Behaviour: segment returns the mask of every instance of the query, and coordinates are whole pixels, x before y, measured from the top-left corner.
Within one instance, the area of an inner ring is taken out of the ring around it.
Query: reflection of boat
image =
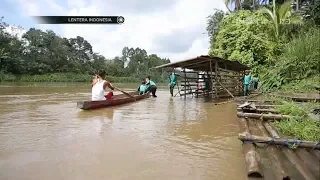
[[[77,115],[77,119],[84,120],[92,119],[103,118],[101,119],[108,118],[106,119],[112,120],[114,115],[114,110],[113,108],[110,108],[106,109],[99,109],[91,111],[79,111]]]
[[[138,95],[138,94],[137,90],[136,92],[131,92],[127,94],[129,94],[135,97],[136,98],[128,97],[127,95],[123,94],[118,95],[114,95],[112,99],[108,100],[98,101],[83,101],[77,102],[77,107],[84,110],[96,109],[101,108],[119,105],[128,103],[147,98],[151,97],[150,96],[150,94],[148,93],[142,95]]]

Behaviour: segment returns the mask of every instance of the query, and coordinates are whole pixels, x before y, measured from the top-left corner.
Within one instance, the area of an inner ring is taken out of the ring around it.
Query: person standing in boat
[[[139,95],[141,95],[145,93],[146,91],[146,85],[145,81],[142,81],[142,82],[138,89]]]
[[[169,71],[169,84],[171,97],[173,97],[173,91],[176,84],[176,77],[173,71]]]
[[[111,90],[115,90],[114,89],[113,85],[109,82],[105,80],[105,76],[106,74],[105,70],[100,70],[93,80],[92,83],[92,101],[99,101],[108,99],[112,99],[113,95],[113,93],[112,91],[110,92],[106,95],[104,95],[104,90],[105,92],[106,87],[109,87]]]
[[[146,88],[147,86],[146,91],[147,91],[151,92],[153,97],[158,97],[156,95],[156,91],[157,89],[156,85],[150,78],[150,77],[149,75],[146,79]]]

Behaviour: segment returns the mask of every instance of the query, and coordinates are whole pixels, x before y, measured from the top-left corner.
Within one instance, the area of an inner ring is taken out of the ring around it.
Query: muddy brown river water
[[[245,164],[240,141],[236,138],[239,131],[236,113],[236,105],[231,103],[216,106],[202,98],[190,98],[184,99],[179,97],[171,98],[166,87],[158,90],[158,98],[151,98],[130,104],[91,111],[83,111],[76,108],[76,101],[90,99],[90,86],[86,84],[36,83],[23,83],[19,84],[3,83],[0,86],[0,180],[130,180],[228,180],[246,180]],[[136,85],[118,86],[126,90],[133,89]]]

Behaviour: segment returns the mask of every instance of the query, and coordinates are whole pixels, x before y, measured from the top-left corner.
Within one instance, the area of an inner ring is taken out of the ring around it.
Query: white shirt
[[[104,95],[104,86],[103,88],[105,81],[106,80],[100,81],[100,80],[99,78],[95,85],[92,88],[92,101],[97,101],[106,100],[105,96]]]

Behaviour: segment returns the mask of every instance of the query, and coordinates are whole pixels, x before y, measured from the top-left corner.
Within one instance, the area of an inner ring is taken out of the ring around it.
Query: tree
[[[281,25],[290,24],[301,24],[302,22],[302,20],[300,16],[296,16],[293,14],[292,13],[292,9],[291,4],[295,1],[293,0],[287,1],[280,6],[278,8],[276,5],[275,0],[273,0],[273,7],[271,12],[271,10],[267,8],[263,8],[258,11],[266,15],[267,18],[272,22],[274,30],[275,37],[279,38],[279,34],[280,34],[279,30]]]
[[[227,15],[226,13],[221,10],[215,9],[215,13],[214,14],[207,17],[207,28],[206,26],[207,33],[210,39],[210,41],[212,44],[216,36],[220,29],[220,23]]]
[[[264,65],[272,63],[275,57],[279,52],[280,46],[279,42],[272,36],[273,31],[271,22],[266,19],[261,13],[242,10],[231,14],[222,20],[219,33],[218,33],[214,42],[212,42],[209,54],[227,59],[234,60],[238,60],[243,63],[252,67],[257,67],[257,65]]]
[[[225,4],[228,10],[231,12],[230,8],[228,7],[230,6],[234,6],[235,10],[240,10],[241,8],[241,4],[242,6],[241,1],[242,0],[225,0]]]
[[[3,61],[4,61],[10,58],[9,55],[9,53],[5,52],[5,49],[3,48],[1,49],[0,50],[0,68],[1,70],[3,65]]]
[[[14,35],[7,32],[8,27],[16,28],[5,23],[1,17],[0,20],[0,73],[11,73],[17,75],[36,75],[52,73],[67,73],[90,74],[94,74],[100,69],[106,69],[107,75],[111,76],[132,77],[145,78],[149,72],[149,68],[170,62],[170,60],[161,58],[156,55],[148,55],[146,50],[138,47],[132,48],[124,47],[122,51],[122,56],[118,56],[112,59],[108,60],[103,56],[98,53],[93,52],[92,46],[87,40],[82,37],[78,36],[74,38],[67,39],[59,36],[54,32],[50,30],[45,31],[35,28],[31,28],[23,34],[21,39]],[[153,72],[160,76],[161,69]]]

